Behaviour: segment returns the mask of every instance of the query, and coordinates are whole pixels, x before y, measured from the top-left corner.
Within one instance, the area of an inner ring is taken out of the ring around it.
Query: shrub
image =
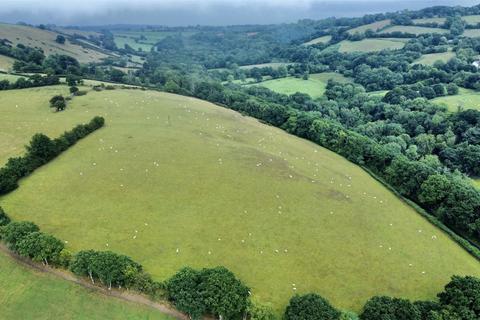
[[[330,304],[327,300],[320,296],[314,293],[310,293],[302,296],[297,295],[291,298],[290,302],[286,309],[284,318],[287,320],[336,320],[340,318],[341,313],[332,306]]]
[[[18,251],[18,245],[25,237],[31,233],[39,231],[38,226],[31,222],[12,222],[5,226],[2,230],[2,238],[7,244],[10,249],[16,252]]]

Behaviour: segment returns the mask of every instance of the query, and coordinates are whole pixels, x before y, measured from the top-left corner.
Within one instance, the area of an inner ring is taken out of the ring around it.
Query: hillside
[[[294,293],[318,292],[340,307],[356,310],[371,296],[381,294],[413,298],[433,298],[453,274],[480,275],[478,262],[449,238],[358,167],[332,152],[236,113],[197,99],[150,91],[120,90],[97,92],[74,98],[65,112],[53,113],[48,109],[48,98],[57,93],[66,93],[67,86],[3,91],[0,117],[9,125],[1,127],[1,163],[10,156],[17,155],[35,131],[57,136],[74,124],[86,121],[94,115],[106,117],[106,126],[24,180],[18,190],[0,199],[0,203],[15,220],[32,220],[44,230],[68,242],[67,247],[74,251],[87,248],[107,249],[126,254],[143,264],[156,279],[163,280],[183,266],[201,267],[225,265],[246,282],[260,301],[271,302],[279,312]]]
[[[26,26],[0,23],[0,39],[7,39],[12,42],[15,46],[20,43],[26,46],[41,48],[47,56],[53,54],[63,54],[71,56],[75,58],[81,63],[98,62],[102,59],[108,57],[108,55],[100,51],[92,49],[92,46],[84,47],[71,43],[67,38],[65,44],[60,44],[54,41],[59,33]]]

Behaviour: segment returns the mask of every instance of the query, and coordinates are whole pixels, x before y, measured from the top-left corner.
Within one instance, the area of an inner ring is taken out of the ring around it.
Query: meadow
[[[446,105],[449,111],[453,112],[457,112],[459,107],[463,109],[469,109],[480,110],[480,93],[473,90],[468,89],[460,88],[459,92],[457,95],[441,97],[436,98],[432,100],[433,102]]]
[[[464,33],[462,35],[466,37],[472,37],[470,38],[480,37],[480,29],[465,29]]]
[[[345,40],[339,43],[340,44],[339,51],[342,52],[353,52],[357,51],[362,52],[374,52],[389,49],[394,50],[403,48],[408,39],[393,39],[387,38],[389,39],[366,39],[359,41],[351,41]]]
[[[13,58],[2,55],[0,55],[0,71],[7,72],[11,70],[15,61]]]
[[[417,35],[431,33],[439,33],[441,34],[450,32],[446,29],[436,28],[423,27],[415,26],[407,26],[393,25],[382,30],[380,33],[389,33],[399,31],[397,32],[402,32],[409,33]]]
[[[294,293],[318,292],[340,308],[359,310],[365,301],[373,295],[387,295],[420,299],[433,299],[453,274],[480,275],[478,262],[443,233],[423,218],[359,167],[334,153],[250,118],[196,99],[151,91],[117,90],[94,92],[73,99],[65,112],[53,113],[48,109],[48,99],[54,94],[66,92],[67,86],[5,91],[0,94],[0,116],[7,125],[0,127],[2,162],[8,157],[19,154],[33,133],[42,132],[54,136],[97,115],[106,117],[106,127],[89,136],[21,182],[19,189],[0,199],[0,204],[16,220],[32,220],[44,230],[66,241],[68,249],[75,251],[88,248],[107,249],[126,254],[138,261],[158,280],[166,279],[183,266],[202,267],[225,265],[250,286],[253,293],[261,302],[271,303],[278,313]]]
[[[284,62],[271,62],[269,63],[255,64],[251,65],[247,65],[239,66],[240,69],[244,69],[249,70],[255,68],[259,68],[270,67],[274,69],[277,69],[281,67],[286,67],[292,63]]]
[[[0,81],[3,80],[8,80],[10,82],[15,82],[17,79],[23,77],[21,76],[12,74],[4,73],[0,73]],[[26,78],[25,76],[24,78]]]
[[[321,43],[328,43],[331,39],[332,37],[330,35],[326,35],[326,36],[319,37],[311,40],[303,44],[306,45],[313,45]]]
[[[177,34],[179,33],[166,31],[142,30],[117,30],[113,32],[114,40],[118,48],[124,48],[124,45],[127,44],[136,50],[150,51],[153,46],[159,41],[167,37],[168,36]],[[183,32],[181,35],[188,36],[194,33],[188,32]]]
[[[55,40],[58,34],[54,32],[26,26],[0,23],[0,39],[9,39],[13,44],[15,46],[20,43],[27,46],[41,48],[47,56],[53,54],[63,54],[73,56],[80,62],[84,63],[93,62],[97,62],[109,56],[101,52],[70,43],[68,40],[63,44],[56,43]]]
[[[324,94],[329,78],[339,82],[348,82],[351,80],[338,73],[329,72],[325,73],[311,74],[307,80],[295,77],[289,77],[269,80],[253,84],[252,85],[262,86],[279,93],[290,95],[299,92],[309,94],[313,98],[321,97]]]
[[[474,25],[478,23],[480,23],[480,15],[472,15],[468,16],[463,16],[462,19],[463,20],[468,24],[472,24]]]
[[[74,284],[50,274],[43,273],[17,263],[0,250],[0,299],[1,309],[0,319],[79,319],[138,319],[145,319],[172,320],[173,318],[164,315],[158,311],[138,304],[129,303],[121,300],[103,295]]]
[[[377,31],[386,27],[390,25],[391,23],[391,19],[387,19],[364,25],[354,28],[351,29],[347,31],[350,34],[360,33],[359,34],[366,32],[368,30]]]
[[[412,63],[415,64],[421,64],[428,65],[432,66],[436,61],[448,62],[448,61],[456,56],[455,52],[449,51],[445,52],[439,53],[425,54],[424,54],[417,60]]]
[[[443,24],[446,20],[446,18],[440,17],[436,17],[434,18],[430,18],[414,19],[412,20],[414,24],[435,23]]]

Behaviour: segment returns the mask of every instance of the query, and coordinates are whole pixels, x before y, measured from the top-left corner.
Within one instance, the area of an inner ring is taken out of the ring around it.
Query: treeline
[[[26,148],[27,152],[24,156],[10,158],[7,162],[4,167],[0,168],[0,195],[5,194],[17,188],[20,179],[31,174],[37,168],[45,164],[73,145],[79,140],[98,129],[104,126],[104,118],[96,116],[87,124],[80,124],[71,130],[66,132],[59,137],[52,140],[48,136],[39,133],[34,135]]]
[[[88,278],[94,284],[99,282],[110,290],[114,288],[131,290],[148,295],[153,299],[166,299],[180,311],[185,313],[192,319],[200,319],[205,316],[209,316],[220,319],[276,320],[278,318],[271,307],[259,303],[252,299],[250,289],[230,271],[223,267],[208,268],[197,270],[188,267],[183,268],[163,283],[154,281],[141,265],[127,256],[109,251],[83,250],[73,254],[66,248],[63,241],[47,233],[41,232],[37,225],[29,221],[12,222],[0,206],[0,239],[5,242],[9,249],[22,256],[51,267],[57,267],[67,269],[78,276]],[[359,316],[352,312],[338,310],[324,298],[314,293],[293,296],[285,310],[283,319],[288,320],[395,320],[399,319],[418,320],[477,320],[480,316],[480,309],[476,307],[480,302],[480,279],[468,276],[464,277],[453,276],[442,292],[438,294],[438,301],[414,301],[384,296],[375,296],[367,301]]]
[[[15,82],[11,82],[7,80],[0,80],[0,90],[4,90],[21,89],[35,87],[54,85],[56,85],[60,83],[58,76],[54,75],[40,76],[42,75],[35,74],[27,78],[23,77],[18,78]]]

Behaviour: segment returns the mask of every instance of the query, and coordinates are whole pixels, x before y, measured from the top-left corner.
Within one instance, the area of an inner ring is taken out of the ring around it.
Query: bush
[[[31,222],[11,222],[3,228],[2,231],[2,238],[6,243],[11,250],[18,252],[18,244],[28,235],[39,230],[38,226]]]
[[[290,302],[286,309],[284,319],[287,320],[339,320],[341,313],[332,306],[330,304],[327,300],[320,296],[314,293],[310,293],[302,296],[297,295],[291,298]]]
[[[0,226],[4,226],[10,223],[11,221],[7,214],[4,211],[2,207],[0,207]]]

